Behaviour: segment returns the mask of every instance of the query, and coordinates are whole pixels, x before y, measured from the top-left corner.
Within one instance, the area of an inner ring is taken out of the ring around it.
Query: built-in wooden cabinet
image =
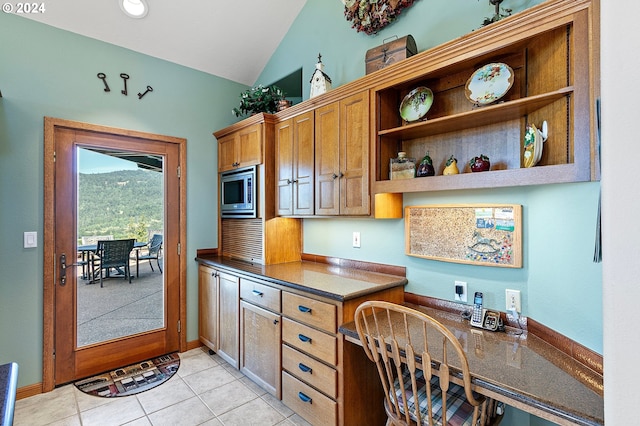
[[[367,90],[315,109],[315,215],[370,215],[369,169],[369,99]]]
[[[314,214],[314,111],[310,111],[275,124],[275,146],[276,202],[276,216],[309,216]]]
[[[589,2],[566,2],[557,1],[535,7],[529,12],[519,14],[417,55],[386,71],[388,77],[374,86],[371,91],[375,107],[374,174],[373,193],[410,192],[476,188],[485,188],[583,181],[599,178],[595,120],[597,92],[597,70],[592,62],[597,56],[597,47],[591,33]],[[503,98],[488,106],[476,106],[465,97],[465,84],[474,71],[492,62],[507,63],[514,71],[513,85]],[[434,163],[437,176],[402,180],[389,180],[389,162],[400,150],[419,160],[428,152]],[[422,85],[433,90],[433,103],[424,120],[410,123],[403,122],[398,112],[399,103],[412,90]],[[524,168],[524,135],[529,122],[540,128],[544,120],[548,123],[548,140],[544,143],[543,156],[536,167]],[[481,153],[490,158],[491,168],[489,172],[471,173],[468,161]],[[457,159],[461,175],[441,176],[446,161],[452,155]]]
[[[199,340],[213,352],[217,352],[218,348],[218,270],[205,265],[199,265],[199,290],[198,295],[199,317]]]
[[[263,154],[262,150],[263,144],[263,123],[256,123],[252,125],[231,133],[218,139],[218,166],[219,172],[263,163]]]
[[[251,279],[241,278],[240,303],[240,371],[278,399],[281,399],[281,379],[280,375],[281,363],[281,341],[280,290],[261,283]]]
[[[219,288],[218,297],[218,337],[219,341],[217,353],[221,357],[226,361],[237,368],[239,368],[239,339],[240,335],[239,324],[239,277],[220,271],[218,273],[218,284]]]
[[[355,310],[364,300],[384,300],[394,303],[403,303],[405,290],[400,286],[371,291],[365,295],[347,300],[338,300],[309,292],[297,285],[291,287],[258,278],[255,273],[247,273],[242,269],[223,269],[206,267],[200,275],[201,285],[210,278],[209,268],[218,272],[219,293],[218,302],[218,354],[224,359],[313,425],[374,424],[385,415],[382,405],[371,406],[370,401],[383,399],[376,370],[360,347],[346,343],[343,335],[338,332],[338,326],[353,320]],[[201,309],[200,316],[205,318],[208,313]],[[359,386],[351,386],[358,381]]]

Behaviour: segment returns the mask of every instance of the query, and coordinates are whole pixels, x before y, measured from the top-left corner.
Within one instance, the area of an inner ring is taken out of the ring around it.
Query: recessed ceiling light
[[[130,17],[135,18],[142,18],[146,16],[148,12],[148,6],[145,0],[118,0],[121,8],[124,13]]]

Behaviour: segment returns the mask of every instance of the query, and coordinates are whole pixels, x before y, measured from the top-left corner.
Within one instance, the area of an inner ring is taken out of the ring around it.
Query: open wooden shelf
[[[378,135],[402,140],[411,139],[488,125],[500,121],[505,121],[522,117],[528,115],[541,108],[552,103],[557,100],[570,95],[573,91],[573,86],[565,88],[545,94],[523,98],[483,107],[478,107],[474,110],[448,116],[408,124],[404,126],[379,131]]]
[[[579,7],[559,10],[543,4],[512,20],[519,22],[514,27],[507,18],[491,27],[491,38],[471,34],[453,42],[421,53],[407,60],[405,69],[395,68],[397,74],[389,70],[388,83],[372,88],[373,126],[372,193],[395,193],[504,187],[599,180],[598,153],[595,135],[595,100],[599,90],[596,77],[597,71],[587,59],[598,55],[589,20],[589,2],[580,2]],[[475,106],[465,97],[465,83],[477,68],[491,62],[504,62],[512,68],[514,75],[513,86],[498,103],[486,106]],[[418,163],[427,152],[432,159],[437,176],[400,180],[389,180],[389,162],[402,150]],[[403,97],[419,85],[428,87],[434,92],[434,101],[424,121],[408,123],[401,119],[398,108]],[[549,139],[545,142],[541,160],[534,168],[524,168],[524,135],[529,124],[541,125],[544,120],[549,124]],[[491,162],[490,172],[470,173],[468,161],[481,154],[487,155]],[[460,175],[442,176],[445,162],[451,156],[457,158]]]

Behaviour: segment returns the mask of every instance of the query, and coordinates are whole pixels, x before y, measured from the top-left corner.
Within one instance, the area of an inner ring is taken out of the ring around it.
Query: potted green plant
[[[277,112],[279,102],[285,100],[285,93],[278,87],[274,85],[268,86],[258,85],[247,90],[241,93],[240,100],[240,106],[232,109],[232,113],[237,117],[241,115],[251,115],[262,112],[267,113],[273,113]]]

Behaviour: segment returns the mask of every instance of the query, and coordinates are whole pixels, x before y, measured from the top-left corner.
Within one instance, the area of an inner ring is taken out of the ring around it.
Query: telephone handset
[[[500,325],[500,317],[499,313],[493,311],[487,310],[483,308],[483,294],[480,292],[475,292],[474,297],[474,304],[470,324],[472,326],[486,329],[490,331],[497,331]]]

